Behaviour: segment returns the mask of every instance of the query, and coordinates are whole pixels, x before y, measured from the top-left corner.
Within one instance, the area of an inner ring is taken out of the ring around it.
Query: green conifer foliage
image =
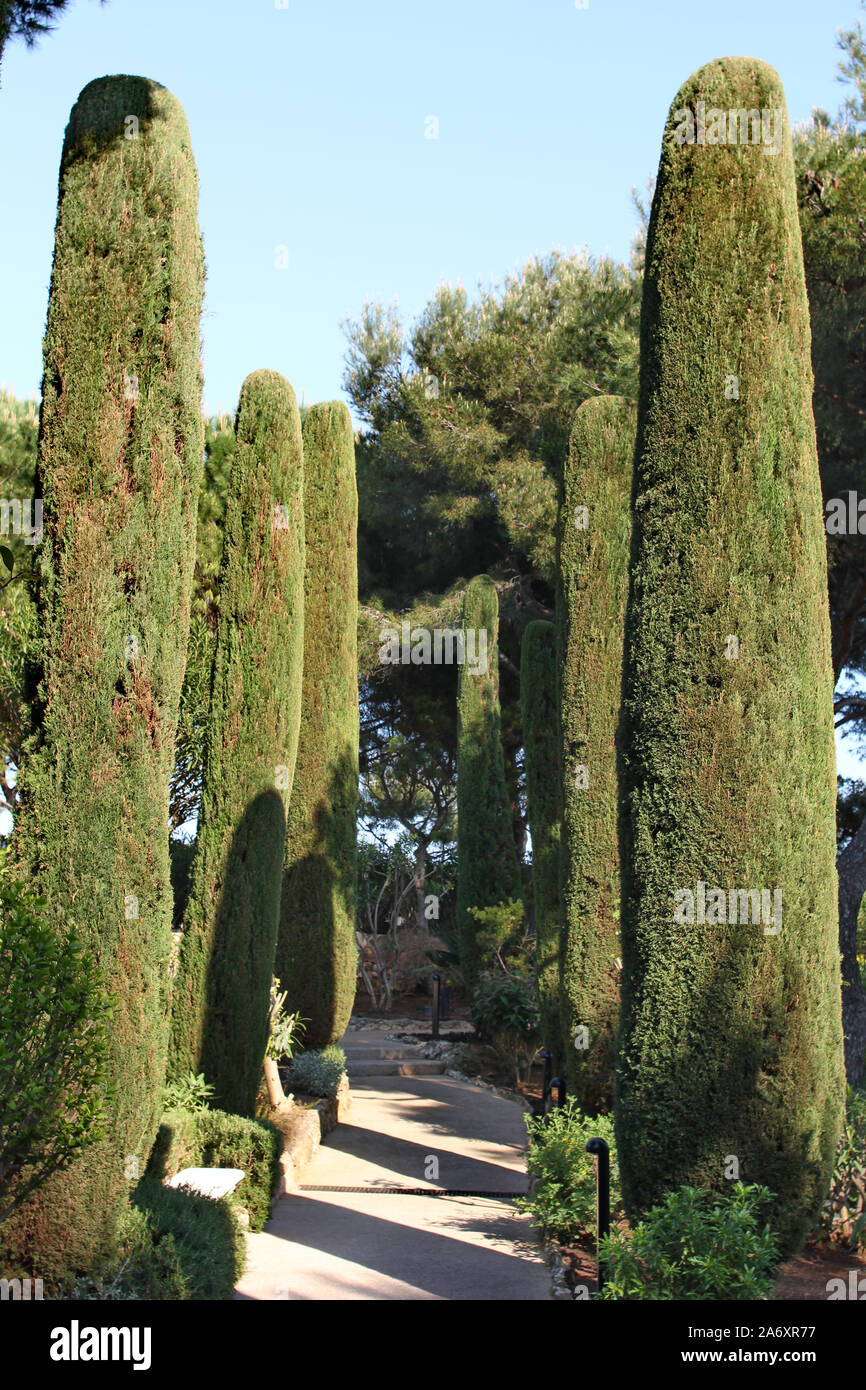
[[[352,420],[344,403],[329,402],[310,406],[304,419],[306,561],[305,582],[305,627],[301,724],[293,791],[288,812],[280,926],[275,971],[287,993],[286,1008],[307,1018],[304,1045],[322,1047],[341,1038],[351,1015],[356,986],[357,954],[355,931],[359,721],[357,658],[357,498]]]
[[[620,397],[596,397],[584,402],[576,414],[563,479],[559,524],[558,614],[561,699],[564,935],[561,971],[565,1066],[569,1093],[575,1095],[583,1109],[592,1113],[612,1109],[621,964],[619,933],[620,895],[617,808],[616,736],[621,704],[623,635],[628,587],[632,471],[636,424],[634,405]]]
[[[214,1103],[223,1110],[252,1116],[261,1077],[268,1029],[269,996],[279,922],[286,811],[294,774],[300,718],[304,615],[304,567],[303,462],[300,419],[293,389],[277,372],[257,371],[246,379],[240,396],[219,589],[219,613],[204,764],[202,805],[173,1006],[172,1076],[202,1071],[215,1090]]]
[[[527,813],[532,840],[532,880],[535,911],[536,975],[542,1018],[543,1042],[557,1062],[561,1055],[560,988],[560,954],[562,934],[562,908],[560,890],[560,851],[561,797],[559,771],[558,671],[555,624],[536,619],[525,626],[521,651],[521,701],[527,797]]]
[[[141,77],[98,78],[83,90],[71,113],[62,152],[55,248],[44,350],[44,376],[38,456],[38,489],[44,500],[45,537],[39,550],[42,633],[36,731],[22,770],[22,807],[16,832],[22,869],[35,880],[59,931],[69,921],[88,935],[105,984],[117,1003],[110,1030],[110,1098],[104,1138],[69,1170],[48,1184],[2,1231],[7,1250],[18,1249],[39,1275],[89,1267],[108,1246],[131,1183],[143,1171],[160,1115],[168,1036],[170,930],[172,913],[168,842],[168,791],[187,637],[202,449],[199,329],[204,269],[197,219],[197,178],[184,111],[168,90]]]
[[[649,230],[641,334],[641,388],[635,470],[635,536],[626,634],[624,771],[623,1016],[618,1074],[617,1137],[624,1194],[632,1213],[686,1182],[721,1188],[733,1176],[767,1185],[777,1196],[773,1221],[786,1251],[794,1249],[826,1196],[844,1101],[834,834],[835,771],[825,545],[811,400],[810,336],[787,112],[781,83],[771,67],[752,59],[722,59],[698,70],[681,89],[668,116]]]
[[[475,984],[480,964],[476,947],[477,924],[468,909],[487,907],[522,898],[521,874],[515,848],[510,807],[506,788],[500,722],[498,654],[498,596],[494,582],[484,574],[473,579],[465,589],[463,613],[465,656],[458,673],[458,843],[457,929],[461,964],[467,987]]]

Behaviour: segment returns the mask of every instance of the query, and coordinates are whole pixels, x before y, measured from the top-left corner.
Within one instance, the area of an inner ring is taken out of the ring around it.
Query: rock
[[[444,1040],[434,1040],[426,1044],[423,1053],[424,1057],[433,1059],[446,1058],[451,1061],[458,1061],[458,1055],[457,1049],[454,1044]]]
[[[242,1170],[226,1168],[185,1168],[173,1176],[166,1185],[173,1188],[187,1188],[201,1195],[214,1199],[225,1197],[235,1190],[245,1175]]]

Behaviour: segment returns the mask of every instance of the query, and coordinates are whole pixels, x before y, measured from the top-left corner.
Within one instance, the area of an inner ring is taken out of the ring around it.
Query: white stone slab
[[[185,1168],[172,1177],[166,1185],[173,1188],[187,1187],[201,1195],[215,1199],[219,1199],[233,1192],[245,1175],[243,1170],[224,1168]]]

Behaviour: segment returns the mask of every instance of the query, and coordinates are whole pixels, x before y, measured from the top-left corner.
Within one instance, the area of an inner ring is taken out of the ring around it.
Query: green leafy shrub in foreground
[[[614,1212],[620,1207],[621,1196],[612,1117],[607,1115],[590,1116],[583,1113],[573,1097],[565,1105],[542,1117],[525,1119],[529,1140],[527,1163],[529,1174],[537,1180],[530,1194],[516,1202],[517,1207],[530,1213],[546,1237],[563,1242],[596,1231],[596,1161],[586,1150],[586,1142],[592,1138],[601,1138],[609,1144],[611,1205]]]
[[[866,1092],[848,1087],[845,1123],[837,1150],[831,1191],[822,1211],[821,1231],[825,1237],[855,1252],[866,1249]]]
[[[69,1292],[70,1299],[91,1301],[140,1300],[178,1301],[230,1299],[244,1267],[244,1246],[242,1230],[229,1200],[217,1200],[166,1187],[153,1177],[145,1177],[136,1189],[129,1210],[120,1218],[116,1252],[99,1276],[77,1280]]]
[[[308,1050],[292,1058],[288,1073],[288,1088],[308,1095],[330,1099],[334,1098],[346,1067],[345,1052],[339,1046],[331,1045],[321,1050]]]
[[[607,1281],[599,1297],[604,1300],[768,1300],[779,1261],[779,1241],[762,1217],[774,1199],[767,1187],[736,1182],[724,1197],[701,1188],[686,1186],[669,1195],[628,1232],[617,1230],[600,1242],[600,1256],[607,1266]]]
[[[271,1199],[280,1174],[279,1162],[282,1149],[282,1137],[273,1125],[216,1110],[203,1110],[196,1113],[173,1111],[164,1115],[149,1163],[147,1175],[161,1181],[188,1167],[221,1167],[242,1169],[246,1175],[231,1200],[248,1211],[252,1231],[261,1230],[270,1213]]]

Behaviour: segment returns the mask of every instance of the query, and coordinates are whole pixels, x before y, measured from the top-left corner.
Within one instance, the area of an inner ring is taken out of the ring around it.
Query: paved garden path
[[[301,1191],[281,1197],[263,1233],[248,1235],[248,1268],[236,1291],[241,1298],[264,1300],[544,1300],[550,1298],[550,1275],[526,1218],[503,1195],[526,1192],[524,1112],[519,1104],[446,1075],[364,1075],[356,1059],[367,1048],[377,1058],[383,1036],[352,1032],[344,1042],[354,1055],[351,1111],[301,1173]],[[445,1189],[453,1196],[394,1194],[390,1189]],[[317,1191],[313,1188],[355,1188],[361,1191]]]

